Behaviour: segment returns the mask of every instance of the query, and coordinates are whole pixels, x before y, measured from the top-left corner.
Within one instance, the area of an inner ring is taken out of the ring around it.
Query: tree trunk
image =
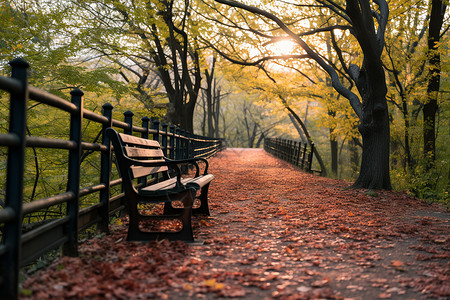
[[[410,144],[410,118],[408,110],[408,106],[405,97],[402,97],[402,102],[404,123],[405,129],[404,136],[405,150],[406,158],[404,158],[404,160],[406,159],[406,165],[410,170],[414,167],[411,155]]]
[[[359,158],[357,144],[355,141],[355,139],[353,139],[349,142],[350,154],[350,162],[352,174],[352,178],[354,178],[357,174],[359,163]]]
[[[426,163],[426,170],[430,170],[434,167],[435,159],[435,129],[436,115],[438,108],[438,104],[437,102],[440,85],[440,75],[441,69],[439,47],[438,43],[440,39],[440,32],[442,27],[444,15],[446,8],[442,0],[432,0],[431,16],[430,17],[428,43],[428,59],[430,70],[427,92],[427,97],[426,102],[423,107],[423,119],[424,155]]]
[[[392,189],[390,178],[389,161],[390,131],[387,105],[383,107],[380,103],[386,103],[386,99],[376,99],[366,103],[376,103],[373,109],[368,109],[364,112],[365,116],[363,122],[358,128],[361,134],[363,146],[360,173],[353,186],[354,188],[384,189],[388,190]]]
[[[194,133],[193,119],[194,113],[195,105],[189,105],[189,103],[183,107],[185,107],[185,112],[182,116],[182,119],[183,121],[181,125],[181,128],[184,128],[187,132]]]
[[[331,156],[331,166],[332,174],[337,177],[338,173],[338,144],[337,140],[333,137],[331,131],[330,134],[330,138]]]
[[[203,118],[201,124],[202,135],[205,136],[206,134],[206,124],[207,114],[206,105],[206,101],[205,97],[206,97],[205,93],[203,93],[202,101],[203,113]]]
[[[221,92],[221,88],[219,87],[217,90],[217,96],[216,94],[214,98],[215,100],[214,122],[214,125],[215,133],[214,137],[218,138],[220,137],[219,130],[220,111]]]
[[[255,148],[260,148],[261,146],[262,141],[265,139],[265,135],[264,132],[262,132],[259,137],[257,142],[255,146]]]
[[[353,186],[354,188],[380,189],[392,190],[389,165],[390,147],[390,130],[388,109],[386,97],[387,91],[386,79],[381,57],[384,46],[384,32],[388,21],[389,9],[386,1],[374,1],[378,4],[380,14],[374,19],[369,1],[346,0],[346,13],[354,23],[353,27],[355,34],[364,56],[361,67],[350,65],[347,72],[354,81],[362,100],[362,105],[354,110],[360,118],[358,129],[362,137],[362,153],[360,173]],[[379,24],[375,27],[374,20]]]
[[[307,140],[303,132],[303,131],[293,115],[291,114],[293,113],[289,113],[288,115],[291,121],[291,122],[296,129],[298,134],[299,134],[300,138],[302,143],[306,144],[307,142]]]
[[[216,58],[213,58],[210,72],[207,68],[205,71],[206,82],[207,86],[206,89],[207,111],[207,117],[208,137],[214,137],[214,131],[213,116],[215,112],[214,106],[213,91],[215,87],[216,86],[213,86],[214,77],[215,65]]]
[[[329,138],[331,154],[331,169],[333,176],[337,177],[338,175],[338,144],[336,135],[334,132],[335,127],[333,124],[329,129]],[[336,111],[332,110],[333,109],[328,108],[328,116],[334,119],[336,116]],[[330,85],[331,87],[331,82]]]

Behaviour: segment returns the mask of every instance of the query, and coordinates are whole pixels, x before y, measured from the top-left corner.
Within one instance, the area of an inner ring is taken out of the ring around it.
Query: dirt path
[[[348,190],[349,182],[318,177],[304,173],[258,149],[227,149],[210,160],[212,173],[217,177],[210,190],[212,216],[208,218],[196,218],[194,230],[197,238],[205,243],[187,245],[180,242],[161,241],[147,244],[125,242],[123,226],[113,226],[113,234],[86,242],[81,248],[80,258],[64,258],[25,282],[24,290],[31,298],[114,299],[216,299],[233,297],[249,299],[450,299],[450,262],[449,213],[402,194],[382,191],[376,196],[369,196],[362,190]]]

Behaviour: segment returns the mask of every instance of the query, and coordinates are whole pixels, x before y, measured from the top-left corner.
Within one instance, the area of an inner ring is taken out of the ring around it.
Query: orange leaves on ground
[[[80,258],[63,258],[47,269],[24,281],[24,299],[38,299],[61,298],[68,295],[90,299],[102,298],[131,299],[183,299],[245,298],[259,299],[360,299],[362,294],[368,299],[384,298],[397,299],[450,298],[449,277],[450,244],[448,219],[426,215],[431,212],[442,211],[402,194],[379,190],[378,197],[369,197],[364,190],[342,189],[349,186],[349,182],[319,177],[304,173],[287,164],[268,155],[263,150],[226,150],[210,160],[210,168],[216,179],[210,186],[211,218],[193,217],[195,238],[204,241],[203,245],[161,241],[146,244],[125,242],[126,218],[116,222],[110,235],[87,241],[80,247]]]
[[[224,285],[221,283],[219,283],[215,280],[217,279],[208,279],[203,281],[203,284],[206,286],[216,290],[220,290],[224,288]]]

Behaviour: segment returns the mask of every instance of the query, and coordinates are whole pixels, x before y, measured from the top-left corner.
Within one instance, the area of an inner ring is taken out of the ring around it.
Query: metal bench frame
[[[163,156],[159,142],[119,133],[112,128],[106,128],[106,137],[111,141],[116,158],[129,213],[129,223],[127,240],[140,241],[149,241],[158,239],[181,240],[190,242],[194,241],[191,219],[192,213],[210,216],[207,196],[210,183],[214,178],[213,174],[208,174],[208,161],[203,158],[198,158],[178,160],[171,160]],[[141,231],[139,224],[145,220],[167,220],[165,219],[180,220],[183,227],[178,231],[173,232],[159,231]],[[144,215],[140,213],[138,207],[138,203],[164,203],[164,212],[160,215]],[[192,164],[197,169],[193,178],[182,178],[181,165]],[[176,208],[171,205],[175,201],[182,201],[183,208]],[[133,179],[137,179],[144,183],[140,188],[136,188]],[[203,173],[201,176],[198,162],[202,161],[205,165]],[[193,209],[194,199],[199,198],[200,205],[198,208]],[[149,175],[157,179],[152,183],[146,180]],[[199,197],[195,196],[199,191]]]

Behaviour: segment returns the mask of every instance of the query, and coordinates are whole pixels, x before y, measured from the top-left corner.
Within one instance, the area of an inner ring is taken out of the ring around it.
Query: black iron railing
[[[138,134],[142,137],[159,141],[167,157],[174,159],[194,157],[210,157],[225,147],[225,141],[221,139],[213,139],[191,134],[172,125],[161,124],[156,120],[152,121],[146,117],[142,119],[141,127],[133,124],[133,112],[124,112],[124,122],[112,119],[113,106],[109,104],[103,105],[103,115],[98,114],[83,108],[83,92],[77,88],[71,92],[71,102],[44,91],[28,85],[27,80],[28,63],[22,59],[16,59],[10,62],[12,73],[10,78],[0,76],[0,90],[10,93],[9,124],[9,131],[0,135],[0,148],[6,152],[6,162],[0,162],[3,169],[7,168],[4,177],[4,198],[1,202],[0,213],[1,242],[0,247],[0,299],[14,299],[18,298],[19,269],[51,250],[62,247],[64,255],[76,256],[78,252],[79,232],[94,225],[103,232],[108,232],[110,217],[124,208],[124,196],[120,190],[121,178],[111,179],[111,153],[108,140],[104,137],[98,142],[86,142],[82,134],[84,119],[94,124],[100,125],[101,134],[106,128],[111,127],[128,134]],[[67,151],[67,174],[60,179],[67,188],[60,193],[28,202],[24,202],[24,188],[25,150],[31,148],[53,148]],[[70,132],[67,139],[42,136],[27,136],[26,132],[27,120],[26,115],[29,99],[70,114]],[[97,172],[98,183],[91,186],[80,186],[80,174],[87,171],[80,168],[80,157],[88,151],[100,153],[100,166]],[[63,205],[63,215],[49,220],[24,233],[23,228],[23,221],[26,216],[58,205]],[[81,208],[81,198],[97,196],[97,203]],[[114,186],[119,186],[113,191]]]
[[[314,154],[314,143],[311,143],[308,147],[308,144],[291,140],[279,138],[265,138],[264,143],[264,149],[269,153],[283,160],[308,172],[316,172],[321,173],[321,171],[312,170],[312,166]]]

